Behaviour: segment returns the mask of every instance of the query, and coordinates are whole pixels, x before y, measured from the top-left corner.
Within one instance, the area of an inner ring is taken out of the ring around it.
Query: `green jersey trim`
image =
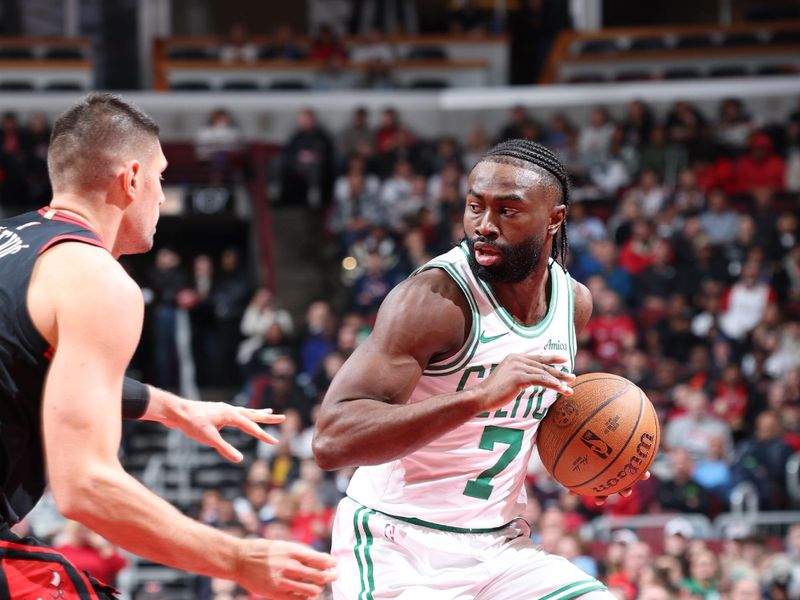
[[[568,600],[592,591],[603,590],[607,590],[606,586],[596,579],[589,580],[572,583],[564,586],[540,598],[539,600]]]
[[[352,500],[365,510],[380,514],[393,519],[411,524],[428,528],[452,533],[462,533],[475,534],[496,532],[507,527],[509,523],[504,524],[500,526],[489,528],[465,528],[445,525],[420,519],[395,515],[373,509],[369,509],[348,496]],[[357,514],[361,509],[356,510]]]
[[[423,372],[423,376],[446,376],[457,372],[471,360],[477,350],[480,326],[480,314],[468,284],[450,263],[436,261],[426,265],[423,270],[430,268],[439,268],[445,271],[458,285],[468,300],[472,314],[472,325],[469,337],[460,351],[456,356],[443,363],[433,363],[427,366]]]
[[[573,373],[575,369],[575,363],[576,351],[575,344],[577,343],[576,338],[574,317],[575,301],[574,285],[571,277],[567,274],[565,278],[568,289],[567,293],[568,299],[568,332],[569,359],[571,367],[570,369]]]
[[[500,317],[504,324],[519,336],[527,338],[533,338],[539,336],[551,323],[555,315],[558,298],[560,284],[559,279],[553,268],[554,263],[552,260],[548,265],[551,282],[551,295],[547,314],[540,322],[532,326],[525,326],[519,323],[497,299],[491,286],[478,277],[474,277],[495,311]],[[469,258],[469,255],[464,242],[458,246],[465,255]]]

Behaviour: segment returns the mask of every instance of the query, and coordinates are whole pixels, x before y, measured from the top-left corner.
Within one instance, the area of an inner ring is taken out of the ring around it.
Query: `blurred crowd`
[[[331,133],[309,109],[298,112],[297,129],[283,144],[276,171],[282,192],[275,203],[305,207],[311,213],[325,215],[326,237],[341,275],[342,300],[319,299],[300,311],[282,306],[280,295],[252,283],[237,251],[183,258],[165,247],[155,254],[153,267],[139,278],[150,302],[150,335],[138,359],[155,363],[156,384],[175,389],[181,360],[180,331],[191,331],[190,352],[200,386],[227,386],[238,391],[235,402],[287,414],[277,447],[256,446],[249,452],[243,489],[207,489],[194,515],[236,534],[292,538],[326,549],[334,507],[345,491],[350,472],[322,473],[312,459],[311,442],[315,410],[338,369],[369,332],[379,306],[392,287],[430,259],[461,240],[466,175],[478,158],[497,140],[521,137],[545,143],[563,159],[572,177],[568,223],[570,273],[592,290],[595,312],[580,338],[576,372],[615,372],[637,383],[655,404],[663,427],[663,443],[650,480],[638,484],[629,498],[613,497],[603,508],[564,493],[535,459],[530,466],[528,514],[537,541],[603,578],[620,598],[800,598],[800,526],[785,526],[771,536],[748,524],[709,541],[688,520],[672,520],[658,537],[623,528],[608,541],[584,540],[581,535],[597,516],[701,514],[711,521],[731,509],[732,490],[745,487],[763,511],[797,509],[800,499],[789,497],[786,463],[800,448],[800,246],[797,242],[800,181],[800,110],[774,121],[758,120],[735,98],[721,101],[715,114],[704,113],[688,101],[677,102],[661,116],[637,100],[615,114],[596,106],[581,123],[568,114],[555,114],[543,123],[522,106],[511,109],[507,123],[496,132],[477,127],[461,138],[430,138],[406,125],[398,112],[388,107],[376,116],[357,108],[345,129]],[[202,580],[197,597],[220,600],[247,596],[225,582]],[[157,585],[143,596],[157,599]],[[232,128],[233,119],[217,119]]]

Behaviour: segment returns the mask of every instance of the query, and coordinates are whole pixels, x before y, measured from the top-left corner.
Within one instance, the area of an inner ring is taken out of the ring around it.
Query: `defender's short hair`
[[[160,129],[154,120],[137,108],[126,102],[119,96],[107,93],[92,93],[62,114],[55,122],[52,130],[47,160],[49,174],[54,190],[58,191],[68,185],[80,188],[92,187],[110,175],[114,161],[140,157],[144,147],[143,142],[149,142],[158,138]]]

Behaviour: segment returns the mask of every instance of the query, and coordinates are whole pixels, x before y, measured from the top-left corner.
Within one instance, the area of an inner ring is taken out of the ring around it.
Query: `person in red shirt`
[[[735,193],[745,194],[750,192],[755,187],[764,186],[776,191],[783,191],[785,187],[785,162],[774,150],[772,141],[766,134],[758,132],[752,135],[750,139],[748,152],[737,159],[736,164],[736,177]]]
[[[636,342],[636,330],[634,321],[628,315],[622,314],[620,298],[617,293],[606,288],[595,295],[595,304],[597,313],[591,318],[582,336],[583,340],[589,342],[592,352],[606,369],[618,363],[622,357],[624,351],[635,346]]]
[[[118,551],[116,547],[99,535],[77,522],[68,520],[63,533],[63,543],[55,545],[55,549],[63,554],[77,567],[81,570],[89,572],[95,578],[109,585],[115,585],[117,574],[126,567],[127,561]]]
[[[652,225],[647,220],[639,219],[633,222],[631,233],[631,237],[628,241],[624,243],[620,251],[618,261],[620,266],[633,277],[637,276],[648,267],[654,263],[655,259],[655,238]]]
[[[309,57],[314,60],[327,61],[333,57],[337,57],[343,60],[347,60],[347,49],[341,42],[336,33],[330,25],[324,24],[321,25],[313,42]]]

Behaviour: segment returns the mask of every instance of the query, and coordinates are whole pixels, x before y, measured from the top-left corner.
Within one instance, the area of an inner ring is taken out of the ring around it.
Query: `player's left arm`
[[[145,412],[139,419],[158,422],[170,428],[179,430],[191,439],[216,449],[219,454],[231,462],[239,462],[244,458],[241,453],[221,436],[220,431],[223,427],[234,427],[268,444],[276,444],[278,440],[260,428],[262,424],[278,424],[284,420],[284,416],[272,414],[272,409],[253,409],[235,406],[222,402],[212,402],[189,400],[153,386],[147,385],[149,398]]]
[[[576,337],[580,335],[591,317],[593,305],[592,296],[590,291],[585,285],[573,280],[573,287],[575,303],[574,318],[574,322]],[[595,500],[598,506],[602,505],[606,502],[607,496],[597,496]],[[620,496],[629,496],[632,492],[632,486],[620,492]],[[650,472],[646,471],[640,480],[647,480],[650,476]]]

